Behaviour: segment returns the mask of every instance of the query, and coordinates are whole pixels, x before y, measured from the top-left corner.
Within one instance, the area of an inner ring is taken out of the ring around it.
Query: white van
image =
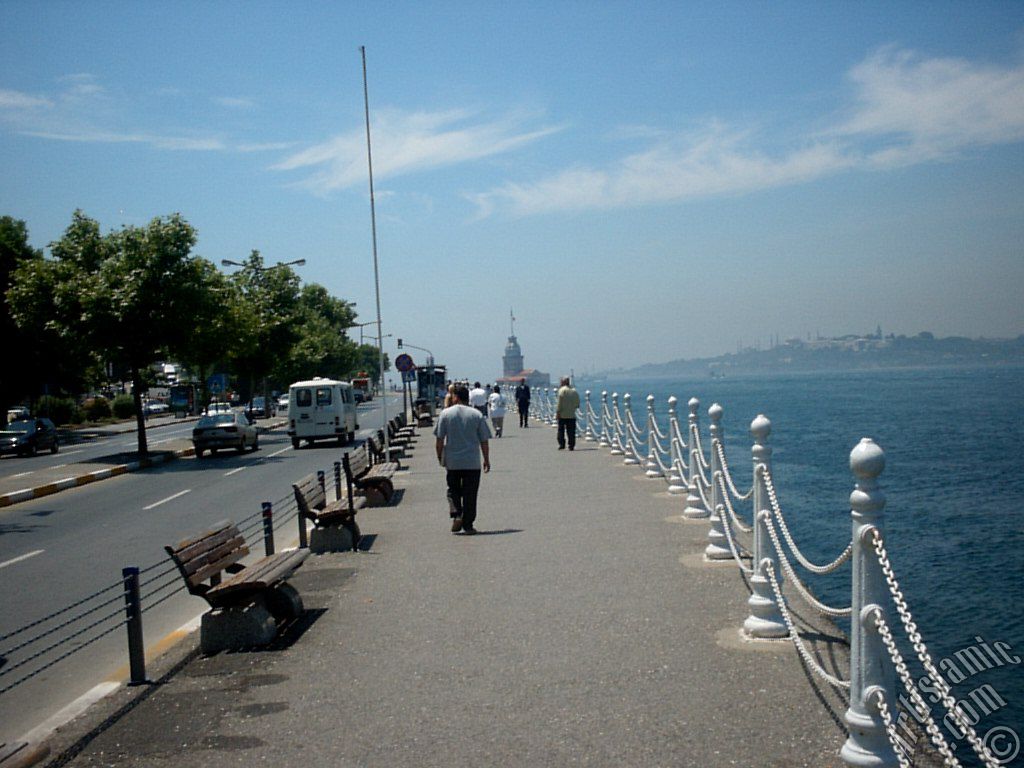
[[[339,446],[354,440],[355,432],[359,427],[356,421],[356,408],[351,384],[326,378],[317,377],[311,380],[293,383],[289,388],[288,409],[289,427],[287,431],[294,448],[298,448],[301,440],[311,444],[317,440],[337,439]]]

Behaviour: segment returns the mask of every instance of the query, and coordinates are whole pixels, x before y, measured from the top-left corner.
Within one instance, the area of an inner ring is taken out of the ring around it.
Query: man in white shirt
[[[487,417],[487,392],[481,386],[480,382],[474,382],[474,388],[469,391],[469,399],[468,403],[470,407],[476,408],[483,416]]]
[[[465,405],[469,395],[465,386],[456,386],[454,392],[455,404],[443,410],[437,421],[434,429],[436,454],[439,462],[446,469],[453,533],[475,534],[474,522],[477,514],[477,498],[481,476],[481,456],[483,472],[490,472],[489,443],[490,433],[486,419],[477,411]]]

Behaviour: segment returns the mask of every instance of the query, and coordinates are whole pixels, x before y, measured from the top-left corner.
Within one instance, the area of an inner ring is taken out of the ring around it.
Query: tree
[[[143,375],[150,364],[164,357],[186,354],[197,335],[196,329],[212,321],[219,311],[220,303],[209,280],[209,268],[191,252],[197,238],[194,229],[178,214],[154,219],[145,227],[126,227],[103,236],[96,222],[77,210],[62,239],[50,245],[54,258],[18,274],[11,294],[19,327],[38,319],[42,312],[49,312],[52,318],[46,323],[65,339],[74,339],[110,360],[123,362],[130,372],[138,424],[138,451],[144,456],[148,451],[142,406]]]
[[[33,361],[31,335],[20,329],[15,322],[6,294],[12,285],[14,273],[22,263],[42,260],[42,253],[28,245],[28,230],[24,222],[5,215],[0,220],[0,291],[2,302],[2,314],[0,318],[0,335],[4,339],[5,351],[9,361],[18,361],[17,365],[8,363],[0,373],[0,423],[5,424],[8,407],[17,399],[27,393],[32,375]]]
[[[98,359],[72,335],[65,334],[60,324],[55,321],[60,307],[75,303],[75,296],[66,283],[68,271],[57,269],[55,262],[44,260],[42,252],[28,246],[28,231],[24,222],[3,216],[0,220],[0,296],[3,300],[2,332],[7,356],[18,364],[8,366],[0,376],[0,398],[5,416],[8,403],[27,396],[33,398],[42,393],[77,393],[98,368]]]
[[[345,330],[353,325],[356,316],[351,303],[331,296],[323,286],[316,284],[307,284],[301,289],[296,310],[295,341],[288,354],[274,370],[273,376],[283,387],[292,382],[310,378],[316,374],[337,378],[344,378],[356,367],[358,359],[357,345],[346,337]]]
[[[382,388],[383,382],[381,373],[380,358],[380,350],[376,346],[368,344],[364,344],[358,347],[359,361],[358,370],[365,371],[374,382]],[[385,373],[391,369],[389,356],[384,352],[383,369]]]

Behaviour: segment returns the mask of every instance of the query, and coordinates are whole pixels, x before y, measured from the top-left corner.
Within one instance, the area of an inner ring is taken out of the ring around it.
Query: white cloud
[[[885,49],[869,57],[850,72],[850,79],[857,89],[856,105],[850,117],[834,129],[834,134],[853,139],[886,140],[889,144],[870,156],[879,165],[926,161],[946,156],[969,147],[1015,142],[1024,139],[1024,66],[1008,68],[980,65],[961,59],[944,58],[924,59],[909,52]]]
[[[564,210],[609,209],[756,191],[810,180],[853,168],[878,170],[950,157],[970,147],[1017,142],[1024,139],[1024,67],[1001,68],[946,58],[926,59],[907,52],[885,49],[868,57],[848,73],[856,95],[845,117],[828,131],[807,134],[794,145],[791,135],[785,139],[785,149],[771,150],[769,137],[750,135],[715,124],[697,134],[671,134],[663,129],[632,125],[616,132],[614,139],[631,139],[644,145],[638,151],[601,167],[579,165],[530,182],[508,184],[471,197],[483,217],[500,210],[517,216]]]
[[[63,132],[25,130],[23,134],[58,141],[89,143],[131,143],[148,144],[160,149],[179,151],[206,151],[223,150],[228,148],[224,141],[213,137],[198,137],[168,136],[84,130]]]
[[[248,110],[255,108],[256,104],[255,100],[247,97],[217,97],[212,99],[214,103],[220,106],[231,109]]]
[[[41,108],[53,107],[53,103],[51,99],[40,96],[36,96],[17,91],[5,89],[0,89],[0,110],[31,110]]]
[[[525,131],[516,117],[474,123],[475,114],[464,110],[407,113],[396,110],[385,110],[374,114],[371,124],[375,177],[384,178],[400,174],[450,166],[503,153],[560,130],[557,126]],[[363,129],[356,129],[296,153],[272,167],[278,170],[316,169],[315,173],[300,183],[312,190],[321,193],[364,183],[366,176],[366,137]]]

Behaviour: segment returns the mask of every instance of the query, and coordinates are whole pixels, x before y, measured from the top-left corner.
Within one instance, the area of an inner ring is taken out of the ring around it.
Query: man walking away
[[[480,382],[475,382],[474,387],[469,393],[469,397],[468,404],[472,407],[477,409],[485,418],[487,415],[487,402],[488,394],[481,386]]]
[[[569,377],[565,377],[560,380],[561,384],[557,394],[556,411],[558,422],[557,434],[558,450],[563,450],[566,446],[566,436],[568,439],[568,447],[570,451],[574,450],[576,439],[576,415],[580,402],[578,392],[571,386]]]
[[[489,445],[490,431],[485,417],[477,410],[468,406],[469,392],[465,386],[459,385],[454,390],[455,404],[443,411],[438,418],[434,429],[436,454],[439,462],[447,471],[447,482],[453,533],[476,534],[474,524],[477,514],[477,498],[481,475],[481,455],[483,472],[490,472]]]
[[[519,426],[522,428],[528,427],[528,414],[531,396],[530,389],[524,377],[515,389],[515,397],[519,414]]]

